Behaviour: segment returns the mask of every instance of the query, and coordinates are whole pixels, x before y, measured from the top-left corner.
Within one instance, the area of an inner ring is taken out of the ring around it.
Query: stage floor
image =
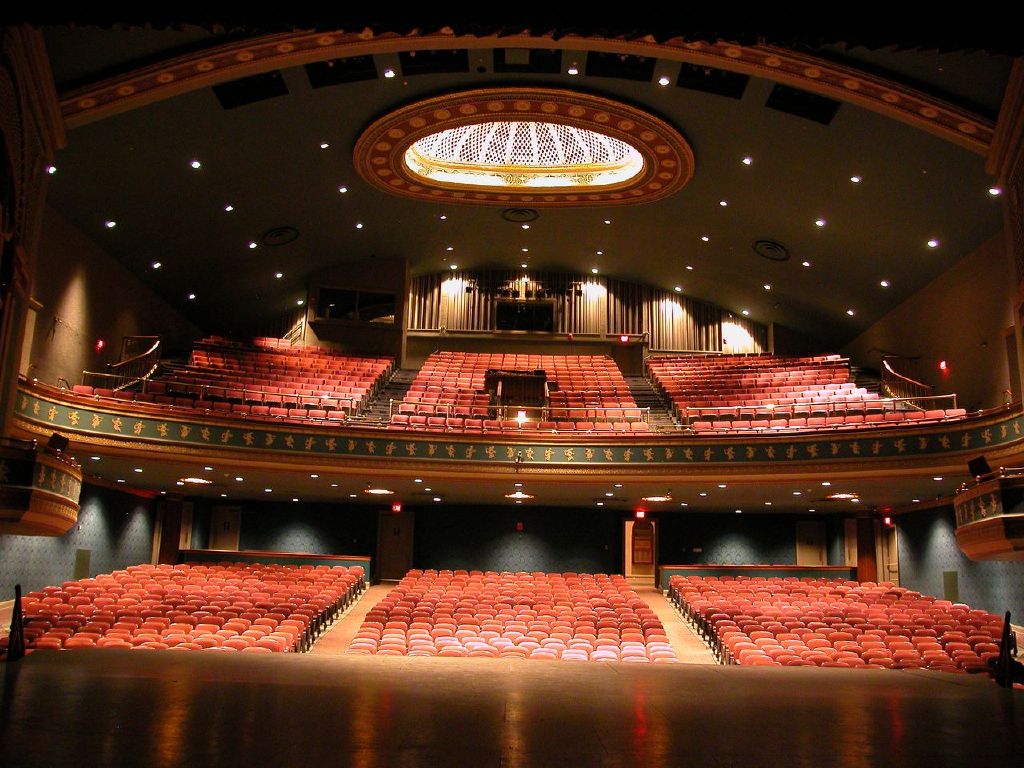
[[[984,677],[917,671],[868,671],[810,668],[748,668],[707,665],[642,665],[486,659],[217,654],[97,650],[37,653],[0,669],[0,765],[13,768],[82,766],[358,766],[362,768],[408,766],[570,766],[697,766],[704,768],[723,766],[1018,766],[1024,751],[1024,693],[1003,690]]]

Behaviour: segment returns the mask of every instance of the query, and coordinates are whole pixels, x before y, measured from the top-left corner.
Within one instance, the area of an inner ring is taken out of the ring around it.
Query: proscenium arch
[[[376,37],[370,30],[349,30],[276,33],[235,41],[176,57],[61,94],[61,111],[68,129],[191,91],[261,73],[335,58],[438,49],[537,48],[649,56],[670,61],[715,67],[797,87],[839,101],[854,104],[929,133],[983,156],[990,153],[995,127],[992,121],[918,90],[827,60],[769,45],[742,46],[736,43],[689,41],[677,37],[664,42],[569,36],[556,39],[536,34],[478,37],[441,31]]]

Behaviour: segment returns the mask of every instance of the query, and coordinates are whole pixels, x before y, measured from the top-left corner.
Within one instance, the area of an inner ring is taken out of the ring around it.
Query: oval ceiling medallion
[[[377,119],[359,138],[354,149],[354,165],[364,180],[392,194],[432,201],[505,206],[602,206],[650,202],[675,193],[693,177],[694,153],[680,133],[666,122],[627,104],[566,90],[535,88],[474,89],[417,102]]]

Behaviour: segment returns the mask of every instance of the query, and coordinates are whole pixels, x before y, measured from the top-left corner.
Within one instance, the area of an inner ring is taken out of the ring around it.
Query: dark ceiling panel
[[[710,67],[683,63],[676,83],[677,87],[738,99],[742,98],[750,78],[746,75]]]
[[[256,75],[213,86],[213,90],[224,109],[228,110],[285,95],[289,92],[280,71],[274,71]]]
[[[408,76],[434,74],[464,73],[469,71],[469,65],[468,50],[434,50],[401,52],[399,56],[402,73]]]
[[[829,98],[780,84],[776,84],[764,106],[825,125],[830,125],[840,107],[840,103]]]
[[[643,82],[648,82],[652,79],[656,62],[656,58],[612,53],[591,52],[587,54],[585,72],[587,76],[602,77],[610,77]]]
[[[305,65],[305,70],[311,86],[317,88],[345,83],[376,79],[377,75],[376,65],[371,55],[333,59],[327,61],[315,62]]]
[[[494,50],[494,71],[499,73],[514,72],[522,73],[555,74],[560,73],[562,53],[560,50],[546,49],[499,49]]]

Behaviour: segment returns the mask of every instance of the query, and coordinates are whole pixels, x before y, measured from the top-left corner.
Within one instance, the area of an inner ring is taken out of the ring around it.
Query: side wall
[[[52,384],[61,376],[73,384],[80,382],[82,370],[103,371],[106,365],[118,361],[122,336],[135,335],[161,335],[166,348],[175,355],[188,350],[192,341],[204,334],[140,281],[126,268],[55,210],[47,207],[33,285],[33,297],[43,305],[37,314],[28,375]],[[100,354],[94,350],[97,338],[106,340],[106,347]]]
[[[939,597],[944,597],[944,573],[951,572],[956,573],[960,602],[1001,615],[1010,609],[1014,624],[1021,624],[1024,619],[1024,561],[1009,562],[999,561],[976,562],[969,559],[958,547],[955,536],[955,513],[951,506],[898,515],[895,520],[897,526],[901,585],[914,590]]]
[[[1013,325],[1013,283],[1001,234],[985,243],[871,326],[842,350],[855,364],[879,370],[882,353],[921,357],[917,374],[921,380],[934,386],[937,394],[957,393],[959,405],[970,410],[994,407],[1003,403],[1003,391],[1011,386],[1003,331]],[[942,376],[937,363],[944,358],[949,364],[948,372]]]
[[[74,528],[62,537],[45,537],[0,535],[0,602],[14,598],[14,584],[21,583],[24,592],[62,583],[74,577],[77,550],[89,550],[88,576],[93,576],[137,564],[150,562],[155,518],[155,503],[151,500],[87,484],[82,489],[78,522]]]

